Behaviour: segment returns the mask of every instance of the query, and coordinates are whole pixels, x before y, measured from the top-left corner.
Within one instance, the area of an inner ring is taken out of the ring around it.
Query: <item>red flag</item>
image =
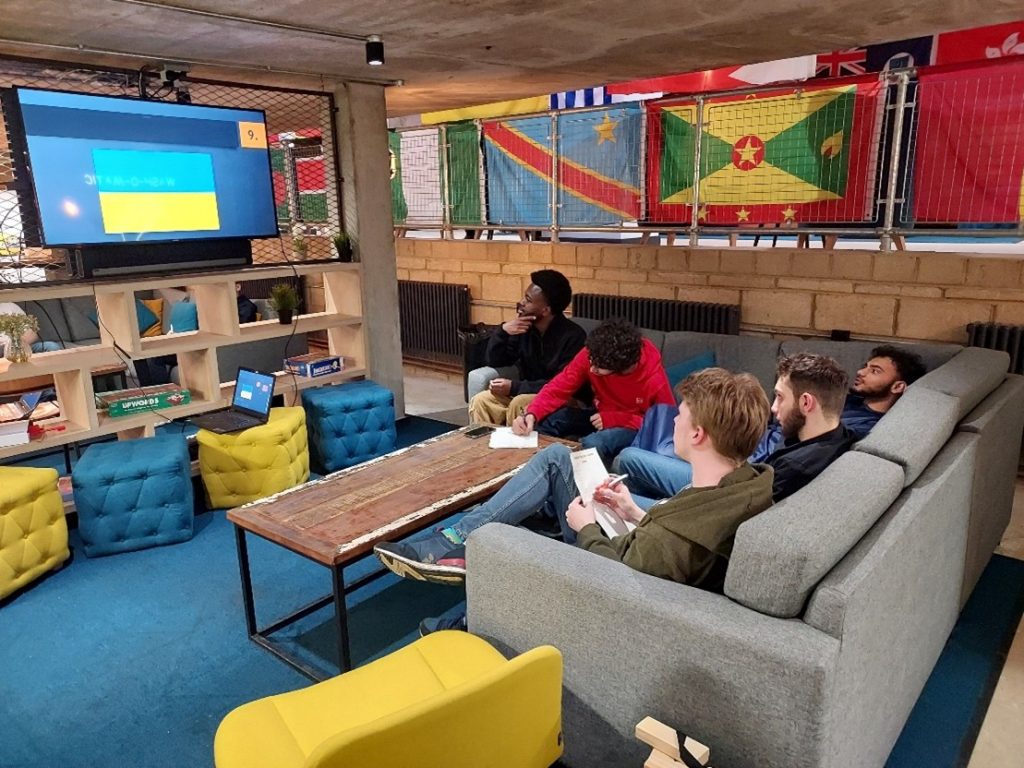
[[[935,59],[937,65],[986,60],[1014,56],[1024,55],[1024,20],[972,29],[942,33],[937,36]]]
[[[917,95],[918,117],[914,172],[913,212],[917,222],[960,222],[1013,223],[1021,220],[1022,176],[1024,171],[1024,63],[1020,59],[977,64],[967,70],[960,64],[955,71],[921,70]]]

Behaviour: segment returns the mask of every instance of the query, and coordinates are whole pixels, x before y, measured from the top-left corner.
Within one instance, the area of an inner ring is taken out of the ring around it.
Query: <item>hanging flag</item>
[[[272,184],[276,213],[278,221],[287,221],[290,217],[290,208],[288,198],[287,184],[285,175],[286,155],[283,149],[270,147],[270,155],[272,178]]]
[[[395,223],[403,223],[409,226],[436,227],[443,223],[439,139],[439,131],[436,127],[397,132],[398,142],[390,141],[390,147],[395,159],[392,192],[394,217]],[[400,186],[399,190],[394,189],[396,181]]]
[[[639,106],[623,106],[558,117],[558,222],[560,226],[614,224],[637,219],[640,210],[639,167],[641,136],[641,112]],[[550,117],[485,122],[484,129],[490,223],[528,226],[547,226],[551,224],[551,191],[553,164]]]
[[[294,162],[294,168],[301,221],[327,221],[326,173],[323,155],[312,157],[295,157]]]
[[[545,117],[483,122],[484,148],[488,198],[488,223],[538,227],[551,225],[551,201],[552,155],[551,118]]]
[[[450,223],[457,225],[479,225],[483,223],[482,214],[481,160],[480,143],[477,127],[473,122],[465,122],[446,125],[446,137],[448,145],[447,164],[446,169],[450,210]]]
[[[408,215],[408,208],[402,187],[401,174],[401,137],[398,131],[388,131],[389,146],[390,172],[393,220],[396,225],[404,224]]]
[[[587,88],[550,94],[549,99],[549,108],[553,110],[562,110],[604,105],[612,103],[612,96],[604,86],[599,87]]]
[[[1024,55],[1024,19],[1015,22],[937,34],[935,64],[951,64]]]
[[[424,113],[420,115],[420,120],[423,125],[430,125],[476,119],[484,119],[527,114],[546,111],[549,107],[549,98],[545,96],[536,96],[527,98],[496,102],[469,107]]]
[[[871,72],[877,72],[901,68],[926,66],[931,64],[933,41],[932,35],[819,54],[817,58],[815,77],[825,78],[860,75]]]
[[[874,77],[833,87],[780,91],[742,97],[723,96],[705,102],[704,125],[701,141],[699,220],[704,223],[719,224],[865,221],[870,218],[879,128],[881,86]],[[688,223],[692,211],[697,107],[692,101],[648,105],[648,218],[653,222]]]
[[[668,76],[619,83],[606,86],[606,91],[611,95],[649,93],[698,93],[733,89],[793,80],[805,80],[814,76],[816,56],[802,56],[756,64],[728,67]]]
[[[955,71],[925,71],[920,74],[917,101],[918,120],[914,163],[913,214],[918,222],[1016,223],[1021,220],[1022,180],[1024,173],[1024,143],[1021,132],[1024,121],[1024,68],[1019,60],[1010,59],[976,64],[966,69],[960,64]]]

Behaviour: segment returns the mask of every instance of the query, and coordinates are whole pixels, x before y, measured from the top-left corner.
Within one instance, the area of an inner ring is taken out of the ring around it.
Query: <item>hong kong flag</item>
[[[977,61],[1024,55],[1024,19],[1015,22],[944,33],[937,35],[935,61],[937,65]]]

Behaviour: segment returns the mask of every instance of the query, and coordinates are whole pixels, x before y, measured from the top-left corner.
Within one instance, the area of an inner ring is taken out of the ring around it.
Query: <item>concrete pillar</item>
[[[404,393],[398,305],[398,292],[391,203],[390,168],[384,90],[382,86],[347,82],[336,89],[334,95],[338,109],[335,120],[342,179],[341,183],[344,224],[353,241],[355,254],[362,264],[364,334],[370,371],[374,380],[392,390],[395,394],[396,416],[404,416]]]

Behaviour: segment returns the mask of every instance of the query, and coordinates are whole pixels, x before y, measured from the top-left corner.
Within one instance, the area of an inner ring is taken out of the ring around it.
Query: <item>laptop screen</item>
[[[237,373],[232,407],[246,411],[263,415],[269,413],[276,376],[241,367]]]

